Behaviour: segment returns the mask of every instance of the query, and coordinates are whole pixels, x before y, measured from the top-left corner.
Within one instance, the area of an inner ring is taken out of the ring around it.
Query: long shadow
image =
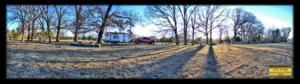
[[[67,70],[63,70],[60,72],[58,73],[63,73],[67,72],[67,74],[69,73],[73,73],[78,74],[84,73],[84,75],[89,76],[92,78],[125,78],[142,79],[152,79],[156,78],[160,79],[179,78],[181,78],[181,72],[180,72],[183,68],[184,64],[186,64],[190,58],[191,59],[194,55],[195,57],[196,53],[202,49],[202,47],[200,47],[196,49],[191,49],[184,52],[180,52],[174,53],[175,54],[168,57],[157,60],[152,60],[152,62],[151,63],[143,64],[139,64],[135,66],[131,67],[130,67],[126,65],[122,65],[106,67],[99,68],[85,69],[77,69]],[[74,75],[66,75],[63,77],[67,78],[72,77],[76,78],[78,77],[74,77]]]
[[[155,66],[159,65],[157,66],[159,67],[155,67],[154,70],[153,70],[149,72],[144,73],[140,76],[136,78],[138,79],[151,78],[157,78],[161,79],[161,78],[165,79],[172,78],[181,78],[181,71],[186,63],[193,57],[195,56],[197,52],[201,50],[204,47],[198,47],[197,49],[189,50],[185,52],[179,52],[173,55],[159,60],[155,62],[149,63],[151,64],[145,64],[139,65],[133,68],[133,69],[136,68],[141,69],[138,71],[142,71],[143,73],[144,69],[152,68],[150,67]]]
[[[7,52],[12,53],[23,53],[24,55],[29,54],[36,53],[43,56],[44,55],[46,56],[50,54],[57,55],[63,55],[63,53],[67,53],[69,55],[64,57],[94,57],[91,55],[110,55],[115,53],[116,54],[120,54],[120,56],[116,57],[113,58],[115,59],[96,60],[94,61],[73,61],[75,62],[68,61],[70,62],[64,61],[55,60],[45,61],[45,59],[32,58],[20,59],[24,61],[28,61],[35,60],[37,62],[48,62],[65,63],[74,63],[91,62],[101,62],[117,60],[127,58],[127,56],[131,56],[133,54],[129,54],[133,51],[140,52],[146,52],[154,50],[160,50],[171,47],[173,46],[167,46],[165,47],[151,48],[145,49],[141,48],[123,49],[113,50],[95,51],[85,51],[84,49],[82,50],[37,50],[21,49],[17,49],[7,48]],[[83,55],[85,56],[80,56]]]
[[[217,65],[218,65],[216,61],[216,60],[215,56],[216,57],[213,49],[213,45],[209,45],[209,49],[208,54],[206,61],[207,61],[205,68],[205,71],[203,75],[205,76],[203,77],[209,79],[214,78],[220,78],[220,73]]]
[[[129,67],[125,65],[114,66],[108,67],[97,68],[89,69],[70,69],[58,70],[54,70],[54,72],[57,72],[60,77],[65,78],[80,78],[86,76],[88,76],[92,78],[121,78],[119,77],[126,78],[133,78],[131,77],[130,76],[130,74],[143,74],[134,79],[153,78],[180,78],[180,69],[181,71],[183,67],[188,61],[190,59],[194,56],[195,56],[197,52],[201,50],[204,47],[200,47],[196,49],[192,49],[185,52],[179,52],[174,55],[152,62],[149,64],[143,64],[137,65],[133,67]],[[146,69],[150,69],[148,68],[152,68],[154,69],[149,72],[147,72]],[[120,67],[120,66],[124,68],[113,68],[116,67]],[[43,74],[39,75],[42,76]],[[129,77],[127,77],[128,75],[129,74]],[[159,67],[154,67],[157,66]],[[73,75],[76,74],[78,75]]]

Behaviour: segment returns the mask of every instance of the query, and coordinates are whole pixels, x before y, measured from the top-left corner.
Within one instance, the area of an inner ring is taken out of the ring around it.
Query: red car
[[[133,39],[133,42],[137,44],[141,43],[145,43],[154,44],[155,43],[155,39],[154,39],[147,37],[139,37],[141,38],[137,38]]]

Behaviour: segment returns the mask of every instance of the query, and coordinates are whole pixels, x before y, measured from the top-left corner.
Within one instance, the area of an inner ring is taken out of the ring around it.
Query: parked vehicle
[[[154,44],[155,43],[155,39],[147,37],[139,37],[141,38],[137,38],[133,39],[133,42],[137,44],[142,43]]]

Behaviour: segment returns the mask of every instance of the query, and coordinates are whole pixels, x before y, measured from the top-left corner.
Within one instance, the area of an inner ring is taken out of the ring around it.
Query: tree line
[[[60,41],[60,36],[62,28],[63,29],[71,31],[74,34],[73,39],[74,43],[78,41],[78,35],[83,35],[83,36],[89,32],[96,32],[98,35],[96,43],[98,44],[102,44],[101,40],[105,31],[107,27],[119,28],[123,30],[133,27],[139,20],[138,16],[133,12],[125,10],[113,9],[111,4],[109,5],[93,5],[89,6],[79,5],[25,5],[12,5],[8,6],[8,12],[12,14],[7,18],[11,21],[15,21],[19,22],[20,26],[12,32],[18,32],[20,37],[21,41],[24,41],[25,33],[27,33],[27,41],[31,41],[38,36],[40,36],[45,39],[48,39],[48,43],[52,43],[51,38],[54,30],[56,35],[55,41],[58,42]],[[14,35],[16,34],[11,34]]]
[[[171,32],[173,37],[169,38],[163,36],[160,41],[174,42],[179,46],[181,34],[183,38],[183,44],[187,46],[189,34],[191,34],[191,43],[193,44],[201,42],[201,37],[195,39],[195,33],[200,33],[204,35],[205,40],[205,44],[212,44],[212,34],[218,33],[219,43],[250,43],[273,42],[286,42],[292,27],[278,28],[271,28],[266,32],[264,32],[265,28],[264,24],[252,13],[242,8],[237,8],[230,10],[220,6],[214,5],[149,5],[145,9],[146,22],[156,25],[159,30],[158,32],[166,34]],[[135,26],[139,22],[143,22],[137,14],[131,11],[115,8],[111,5],[92,5],[88,6],[82,5],[12,5],[8,6],[9,10],[7,11],[12,14],[7,18],[11,21],[16,21],[20,24],[17,30],[9,31],[9,37],[23,41],[26,33],[27,33],[27,41],[33,41],[34,38],[41,37],[45,40],[47,39],[48,43],[52,43],[51,38],[55,36],[55,41],[59,42],[63,33],[61,30],[66,30],[70,31],[74,34],[73,39],[74,43],[78,41],[78,36],[82,34],[83,38],[88,32],[95,32],[98,34],[96,40],[96,44],[102,44],[102,39],[106,29],[109,28],[117,28],[121,30],[128,29],[129,34],[132,34],[131,28]],[[231,30],[233,33],[233,37],[228,36]],[[229,24],[230,21],[233,24]],[[179,32],[182,31],[182,34]]]
[[[267,33],[268,37],[264,37],[264,30],[265,28],[263,23],[259,20],[258,20],[254,14],[242,8],[236,8],[232,10],[227,9],[220,6],[212,5],[154,5],[146,7],[145,16],[147,16],[150,23],[157,25],[160,33],[173,32],[177,46],[179,43],[179,35],[178,33],[179,29],[182,29],[184,37],[184,45],[186,45],[188,40],[187,38],[188,32],[192,32],[192,44],[196,43],[194,42],[195,37],[195,31],[203,34],[206,40],[206,44],[212,44],[212,38],[213,30],[218,30],[219,36],[219,43],[227,42],[230,43],[249,43],[268,42],[272,42],[287,41],[291,28],[287,27],[282,29],[282,34],[278,33],[279,29],[271,30]],[[228,31],[233,31],[233,37],[229,37]],[[276,38],[281,38],[281,40],[273,41]],[[232,22],[234,24],[228,24],[228,22]],[[163,38],[163,40],[169,40],[164,38]],[[229,28],[232,26],[234,28]],[[234,30],[230,30],[228,28],[232,29]],[[221,39],[225,36],[225,38]]]

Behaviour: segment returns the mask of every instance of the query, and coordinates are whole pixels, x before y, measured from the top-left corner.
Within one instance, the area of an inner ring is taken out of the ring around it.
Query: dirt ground
[[[76,78],[92,78],[97,79],[110,78],[125,79],[129,78],[138,79],[198,79],[221,78],[236,78],[240,79],[247,78],[264,78],[262,79],[268,78],[268,69],[269,65],[293,65],[293,45],[285,43],[275,44],[249,44],[245,45],[239,44],[221,44],[210,46],[208,45],[201,47],[197,45],[171,45],[154,44],[156,45],[142,44],[138,45],[134,44],[130,44],[108,45],[101,48],[81,47],[70,46],[70,42],[63,42],[47,44],[48,43],[36,43],[13,41],[7,41],[7,78],[51,78],[55,79]]]

